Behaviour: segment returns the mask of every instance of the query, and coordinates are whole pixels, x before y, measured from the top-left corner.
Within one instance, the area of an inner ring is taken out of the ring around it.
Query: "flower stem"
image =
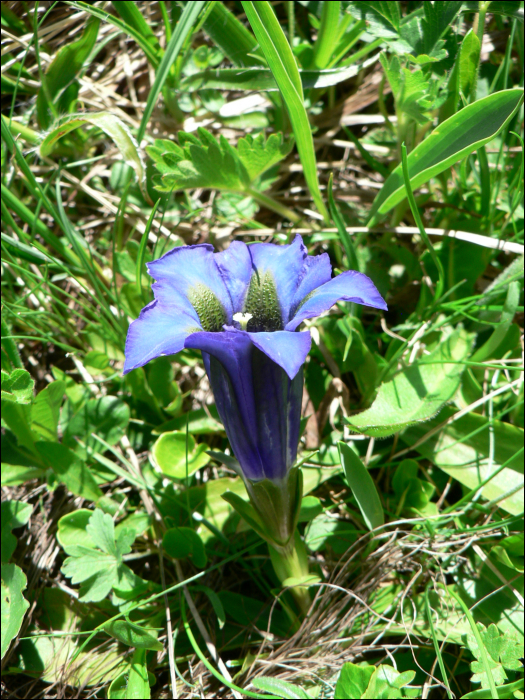
[[[260,204],[286,218],[294,223],[299,223],[303,221],[303,217],[291,209],[287,207],[271,197],[251,188],[250,188],[245,192]]]
[[[272,563],[277,576],[284,586],[291,586],[291,591],[303,615],[307,615],[311,605],[311,600],[307,586],[301,585],[294,585],[294,581],[303,580],[308,577],[309,574],[307,554],[305,545],[299,533],[296,528],[293,536],[285,546],[280,546],[274,543],[269,544],[269,552]]]

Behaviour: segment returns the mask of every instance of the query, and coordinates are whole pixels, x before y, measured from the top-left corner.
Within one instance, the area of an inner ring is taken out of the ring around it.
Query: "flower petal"
[[[212,246],[208,244],[191,246],[182,246],[174,248],[159,259],[147,264],[149,274],[157,281],[152,286],[156,298],[167,306],[175,303],[191,315],[197,313],[203,328],[207,330],[221,330],[223,323],[231,323],[233,311],[230,296],[223,279],[216,264]]]
[[[303,332],[291,333],[287,331],[278,331],[274,332],[270,332],[248,333],[252,343],[285,371],[291,380],[294,378],[305,361],[311,346],[311,336],[309,331]]]
[[[166,309],[159,300],[154,300],[143,309],[138,318],[130,324],[126,340],[124,374],[136,368],[144,365],[151,360],[160,356],[174,354],[183,349],[185,340],[188,335],[195,332],[199,325],[195,318],[173,305]]]
[[[261,280],[269,274],[275,286],[284,326],[289,316],[289,312],[301,277],[301,272],[307,258],[307,251],[300,235],[296,235],[294,241],[288,245],[282,245],[258,243],[248,246],[253,267]]]
[[[310,295],[298,308],[295,315],[285,328],[289,331],[294,331],[303,320],[317,316],[330,308],[338,301],[349,301],[371,307],[387,310],[387,306],[374,284],[367,276],[356,271],[347,271],[332,279],[316,289]]]
[[[234,314],[242,311],[245,298],[253,270],[250,256],[248,248],[244,242],[234,240],[226,250],[215,254],[215,261],[231,298],[233,311]]]
[[[289,318],[284,319],[285,325],[293,317],[297,308],[304,297],[317,288],[330,281],[332,273],[332,269],[328,253],[324,253],[316,256],[308,256],[305,261],[302,273],[302,278],[295,293],[290,310]]]

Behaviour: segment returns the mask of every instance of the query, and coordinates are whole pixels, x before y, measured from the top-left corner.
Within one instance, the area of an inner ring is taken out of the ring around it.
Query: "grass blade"
[[[278,86],[288,111],[294,134],[306,181],[315,204],[325,221],[329,222],[329,215],[320,192],[317,174],[317,167],[312,135],[304,101],[301,78],[295,59],[281,27],[269,3],[265,1],[256,2],[244,1],[243,6]]]

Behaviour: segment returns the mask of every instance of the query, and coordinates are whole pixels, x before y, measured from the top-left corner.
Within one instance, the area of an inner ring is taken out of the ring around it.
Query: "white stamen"
[[[240,312],[237,313],[233,315],[233,320],[239,323],[241,327],[242,330],[246,330],[248,322],[253,318],[253,315],[249,313],[244,314]]]

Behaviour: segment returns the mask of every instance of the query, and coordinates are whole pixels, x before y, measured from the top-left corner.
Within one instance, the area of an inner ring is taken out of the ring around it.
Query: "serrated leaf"
[[[370,408],[361,413],[346,419],[353,430],[375,437],[385,437],[417,423],[431,418],[453,397],[458,388],[464,367],[461,363],[468,355],[472,342],[472,336],[460,329],[455,331],[430,354],[399,372],[392,380],[381,385],[376,399]],[[446,360],[452,360],[452,364],[446,364]]]
[[[483,624],[478,622],[477,624],[482,642],[488,654],[488,660],[495,684],[500,685],[506,680],[507,676],[504,669],[515,670],[522,669],[521,657],[523,656],[522,646],[516,635],[508,632],[501,634],[496,625],[492,623],[487,629]],[[471,679],[472,683],[481,683],[482,689],[490,687],[485,667],[481,660],[481,652],[474,634],[468,634],[466,640],[467,645],[471,652],[477,659],[469,665],[474,674]]]
[[[122,556],[129,552],[136,535],[134,530],[122,529],[115,542],[115,532],[113,520],[109,514],[104,514],[100,509],[96,509],[91,516],[86,527],[87,535],[98,549],[84,544],[69,544],[67,550],[70,555],[65,561],[62,567],[62,572],[75,583],[85,583],[80,592],[80,600],[86,602],[97,602],[104,599],[115,585],[127,578],[133,578],[134,574],[127,566],[122,563]]]
[[[156,182],[156,190],[167,192],[183,189],[199,188],[224,190],[238,192],[248,192],[254,181],[264,172],[287,155],[293,146],[291,140],[283,140],[281,135],[273,134],[265,141],[263,133],[255,137],[247,136],[239,139],[237,150],[221,135],[218,141],[207,129],[198,128],[197,135],[179,131],[179,145],[167,140],[155,140],[154,145],[146,148],[161,176]]]
[[[13,564],[6,564],[2,563],[1,568],[1,658],[3,658],[8,649],[12,639],[16,637],[20,630],[25,613],[29,606],[29,602],[23,597],[22,592],[27,587],[27,580],[25,575],[19,567]]]
[[[7,392],[13,395],[17,402],[25,404],[29,403],[33,400],[34,380],[26,370],[22,369],[15,369],[9,374],[2,370],[1,377],[1,386],[2,392]]]

